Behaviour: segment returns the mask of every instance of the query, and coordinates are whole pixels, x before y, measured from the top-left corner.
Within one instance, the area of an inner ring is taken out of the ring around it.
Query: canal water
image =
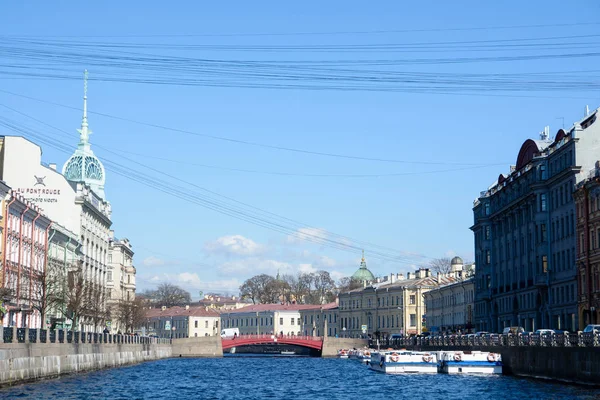
[[[226,357],[217,359],[171,359],[145,363],[132,366],[69,376],[0,390],[0,398],[17,399],[180,399],[296,399],[325,400],[352,399],[376,400],[413,399],[474,399],[478,400],[495,399],[595,399],[600,397],[600,390],[543,381],[500,376],[399,375],[393,376],[374,372],[355,360],[328,359],[297,357]]]

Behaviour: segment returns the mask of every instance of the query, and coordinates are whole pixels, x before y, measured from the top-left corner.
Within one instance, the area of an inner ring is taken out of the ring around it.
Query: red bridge
[[[222,346],[223,350],[246,345],[267,344],[281,344],[301,346],[319,350],[322,350],[323,342],[323,337],[307,336],[282,336],[266,334],[267,335],[243,335],[235,337],[228,337],[222,338]]]

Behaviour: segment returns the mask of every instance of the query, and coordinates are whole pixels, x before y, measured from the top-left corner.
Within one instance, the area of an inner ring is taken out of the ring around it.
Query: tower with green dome
[[[84,74],[84,95],[83,116],[81,128],[77,130],[80,134],[80,141],[76,150],[63,167],[62,173],[68,181],[75,182],[85,182],[101,199],[105,200],[104,188],[105,182],[105,170],[103,165],[100,160],[96,157],[91,149],[89,141],[89,135],[93,132],[88,128],[87,111],[87,69]]]
[[[351,278],[352,280],[361,282],[366,281],[374,281],[375,277],[372,273],[367,267],[364,255],[364,250],[363,250],[361,263],[359,269],[353,274]]]

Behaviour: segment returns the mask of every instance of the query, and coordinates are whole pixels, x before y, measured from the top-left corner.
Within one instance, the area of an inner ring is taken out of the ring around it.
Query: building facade
[[[84,109],[78,148],[65,164],[63,170],[64,175],[58,172],[55,164],[46,164],[41,161],[42,150],[39,146],[22,137],[8,136],[0,136],[0,178],[25,200],[39,208],[40,212],[69,231],[76,234],[81,245],[82,261],[79,267],[85,278],[86,286],[97,300],[95,304],[100,306],[101,314],[105,314],[107,297],[106,287],[108,266],[107,259],[109,247],[111,220],[111,207],[104,194],[105,172],[101,162],[92,152],[89,141],[90,133],[87,118],[87,96],[84,92]],[[84,316],[77,322],[81,328],[102,330],[101,323],[96,320],[92,322],[90,316]]]
[[[136,282],[135,281],[136,269],[133,264],[133,259],[134,253],[129,239],[118,239],[114,238],[109,243],[107,285],[109,292],[108,298],[111,302],[122,301],[131,301],[135,299]]]
[[[428,269],[420,269],[415,272],[409,272],[405,278],[403,274],[392,274],[382,278],[378,278],[373,282],[365,283],[363,287],[339,294],[339,321],[340,335],[344,337],[387,337],[393,334],[410,335],[420,334],[427,331],[426,312],[423,294],[439,286],[454,282],[454,278],[447,276],[433,277]]]
[[[151,309],[147,310],[146,319],[145,333],[163,338],[187,338],[192,337],[215,336],[220,335],[220,316],[217,312],[206,307],[194,307],[186,306],[184,307],[178,307]]]
[[[475,287],[474,282],[474,266],[464,266],[461,257],[454,257],[451,263],[451,270],[448,275],[454,278],[456,282],[440,286],[424,293],[424,297],[426,312],[426,321],[430,332],[451,332],[472,333],[473,327]]]
[[[583,330],[587,324],[598,324],[600,320],[600,167],[598,162],[595,169],[591,171],[589,178],[579,183],[574,194],[577,219],[577,267],[579,331]]]
[[[212,309],[219,310],[233,310],[242,308],[250,305],[251,304],[237,296],[227,296],[216,294],[210,293],[212,294],[204,294],[204,297],[198,301],[198,306],[208,307]]]
[[[111,312],[110,319],[106,324],[110,330],[116,332],[120,330],[125,332],[125,328],[119,323],[119,318],[117,318],[120,303],[125,302],[132,302],[135,298],[136,283],[135,279],[136,273],[136,269],[133,264],[133,259],[134,253],[131,244],[128,239],[122,239],[112,238],[113,233],[111,230],[111,239],[109,243],[107,279],[106,284],[108,306]]]
[[[473,202],[474,224],[471,228],[474,233],[476,274],[475,322],[478,330],[498,332],[507,326],[520,325],[528,331],[544,328],[575,330],[579,326],[577,308],[575,204],[572,194],[576,185],[594,168],[595,147],[600,139],[600,128],[596,121],[597,109],[567,130],[559,130],[554,139],[550,139],[548,128],[541,133],[539,140],[526,140],[521,147],[515,164],[508,175],[502,175]]]
[[[339,306],[337,301],[315,307],[300,310],[300,316],[302,323],[301,331],[304,336],[322,336],[337,337],[339,334],[339,325],[338,321],[339,317]]]
[[[257,304],[234,310],[225,310],[221,312],[222,329],[231,328],[239,328],[240,335],[263,334],[271,334],[291,336],[303,334],[303,321],[301,315],[302,311],[314,309],[321,309],[321,305],[276,304],[275,304]]]
[[[45,294],[48,302],[45,314],[45,326],[54,329],[70,329],[73,323],[72,319],[67,317],[68,313],[67,306],[64,302],[51,300],[60,298],[60,292],[68,278],[69,273],[80,270],[83,261],[83,257],[81,251],[81,244],[77,235],[59,224],[53,221],[50,226],[49,237],[49,242],[46,267],[46,289]]]
[[[5,194],[2,204],[4,221],[2,249],[2,286],[5,290],[4,306],[6,310],[3,320],[3,325],[27,328],[41,328],[43,324],[46,262],[48,247],[48,233],[51,221],[43,214],[39,208],[18,194],[14,193],[4,182],[0,182],[0,192]]]

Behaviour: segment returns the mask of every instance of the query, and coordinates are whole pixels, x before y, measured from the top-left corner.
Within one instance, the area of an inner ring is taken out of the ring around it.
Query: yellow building
[[[363,287],[339,294],[339,317],[340,335],[344,337],[363,337],[367,336],[380,337],[386,337],[395,334],[411,335],[426,332],[426,313],[423,295],[431,289],[454,282],[456,278],[447,276],[432,276],[429,269],[420,269],[413,273],[408,273],[406,277],[402,274],[392,274],[388,276],[377,278],[373,282],[363,281]]]

